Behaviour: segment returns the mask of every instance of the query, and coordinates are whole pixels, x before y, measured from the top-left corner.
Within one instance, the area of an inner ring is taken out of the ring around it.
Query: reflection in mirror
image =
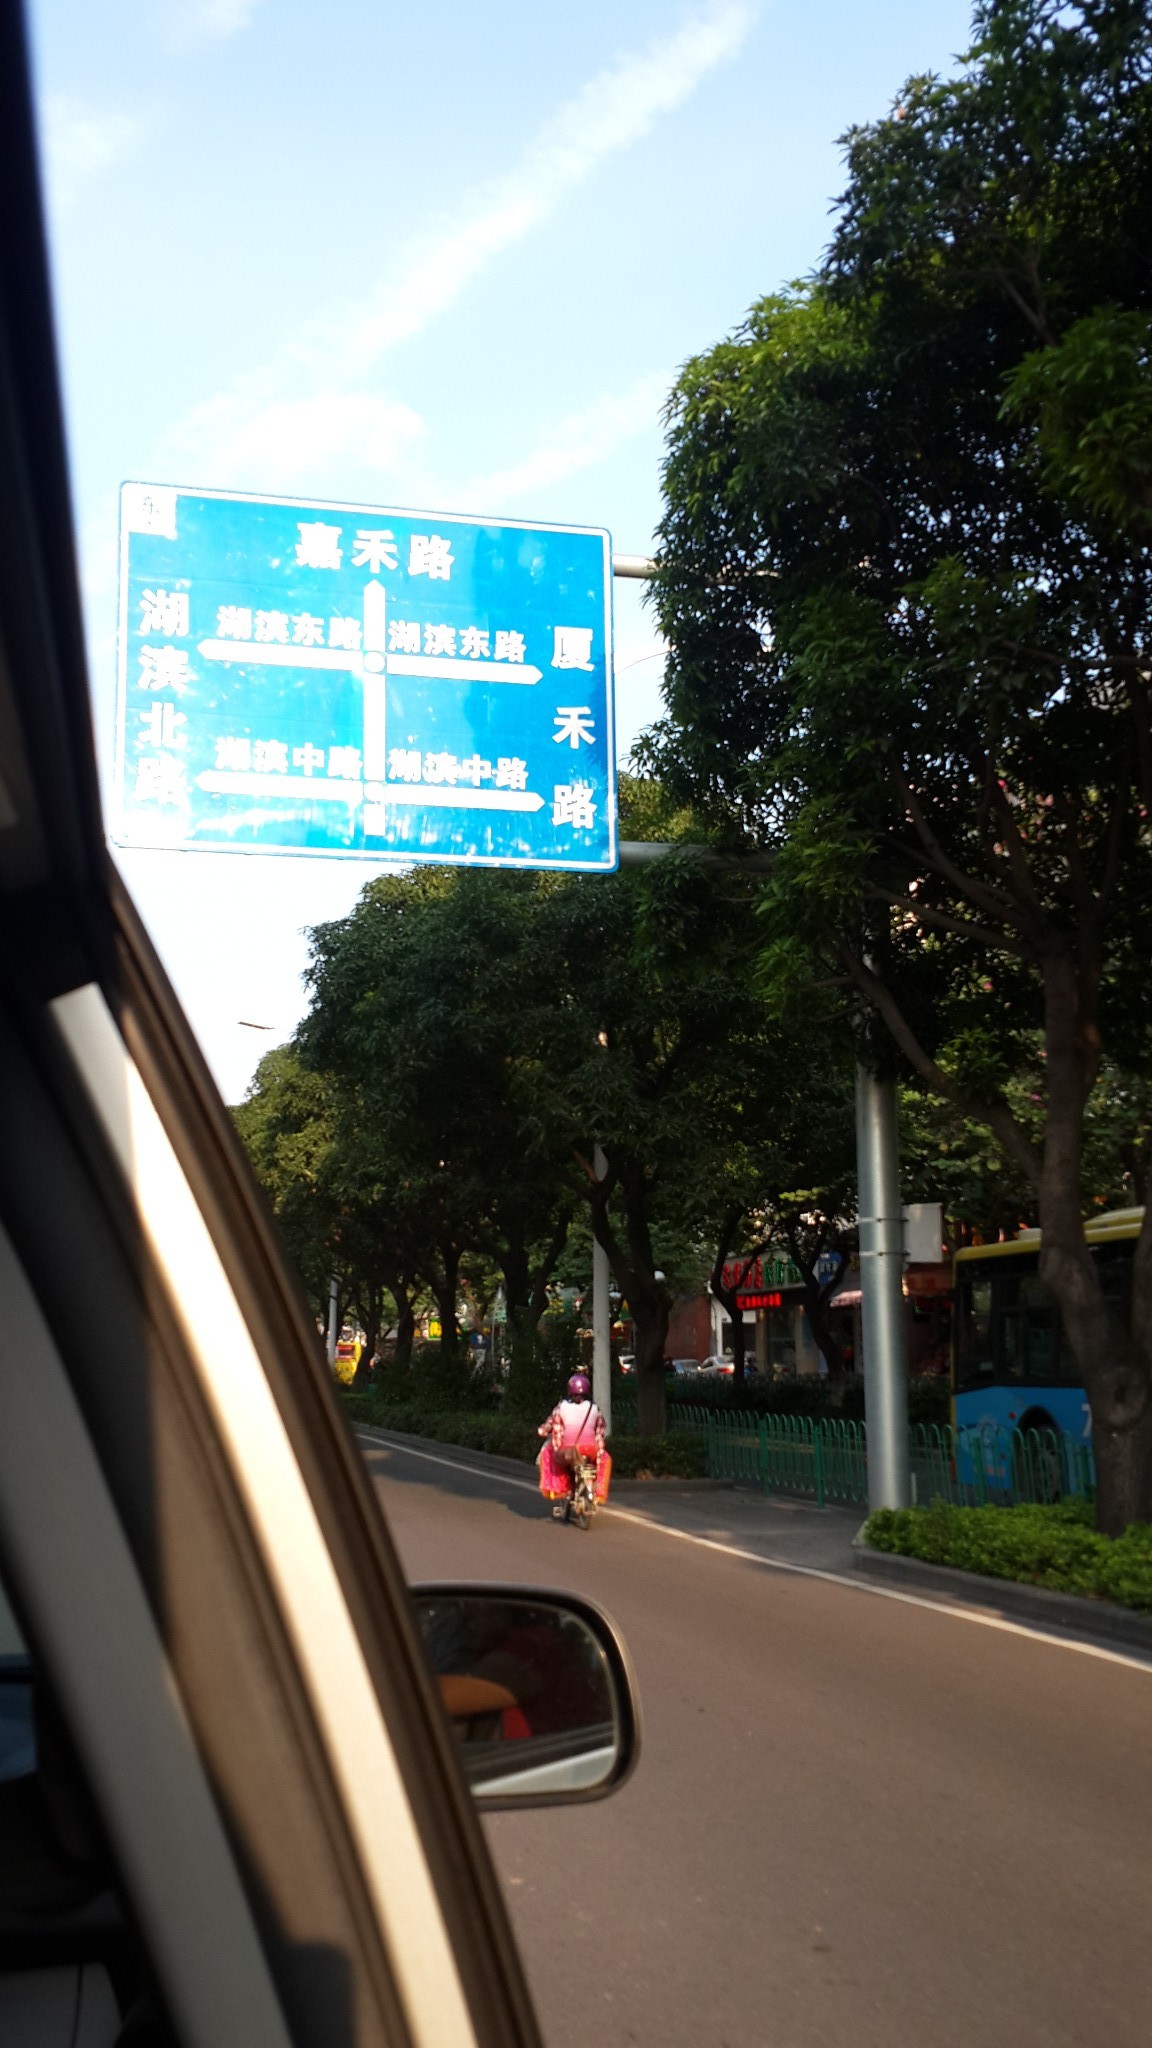
[[[478,1799],[535,1803],[596,1794],[622,1779],[634,1753],[634,1720],[621,1653],[603,1616],[566,1596],[465,1587],[413,1588],[418,1627],[446,1710],[459,1737],[466,1774]]]

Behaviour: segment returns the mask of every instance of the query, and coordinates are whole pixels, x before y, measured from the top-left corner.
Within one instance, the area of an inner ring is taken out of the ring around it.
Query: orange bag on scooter
[[[607,1501],[612,1467],[612,1458],[605,1450],[598,1459],[594,1487],[594,1497],[598,1505],[602,1505]]]
[[[540,1491],[547,1498],[553,1501],[569,1499],[572,1495],[573,1487],[570,1469],[557,1463],[550,1439],[546,1440],[537,1460],[540,1476]]]

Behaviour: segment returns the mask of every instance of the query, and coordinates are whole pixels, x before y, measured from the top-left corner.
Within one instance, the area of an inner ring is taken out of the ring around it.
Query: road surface
[[[587,2042],[594,2048],[969,2048],[1010,2041],[1014,2048],[1145,2048],[1152,2025],[1152,1670],[1114,1653],[1095,1654],[857,1587],[783,1572],[608,1513],[586,1534],[552,1523],[529,1481],[479,1474],[411,1452],[364,1446],[410,1578],[487,1578],[569,1586],[598,1600],[621,1626],[637,1672],[644,1716],[644,1752],[634,1779],[615,1798],[574,1811],[494,1816],[486,1824],[551,2048]]]

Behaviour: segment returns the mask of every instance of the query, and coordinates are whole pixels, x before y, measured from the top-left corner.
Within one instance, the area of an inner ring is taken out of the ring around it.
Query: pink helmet
[[[591,1393],[591,1386],[588,1378],[583,1372],[577,1372],[571,1376],[567,1384],[567,1391],[568,1397],[574,1400],[587,1400]]]

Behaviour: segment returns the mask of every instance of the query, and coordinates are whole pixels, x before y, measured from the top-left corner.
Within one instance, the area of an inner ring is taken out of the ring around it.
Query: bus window
[[[959,1385],[977,1382],[983,1377],[991,1378],[993,1373],[992,1326],[992,1282],[990,1276],[975,1274],[964,1279],[958,1293],[956,1342]]]
[[[1027,1372],[1029,1325],[1028,1304],[1022,1297],[1022,1276],[1016,1272],[1005,1275],[997,1274],[993,1284],[998,1313],[999,1337],[998,1351],[1000,1367],[997,1377],[1001,1380],[1015,1382],[1023,1379]]]

